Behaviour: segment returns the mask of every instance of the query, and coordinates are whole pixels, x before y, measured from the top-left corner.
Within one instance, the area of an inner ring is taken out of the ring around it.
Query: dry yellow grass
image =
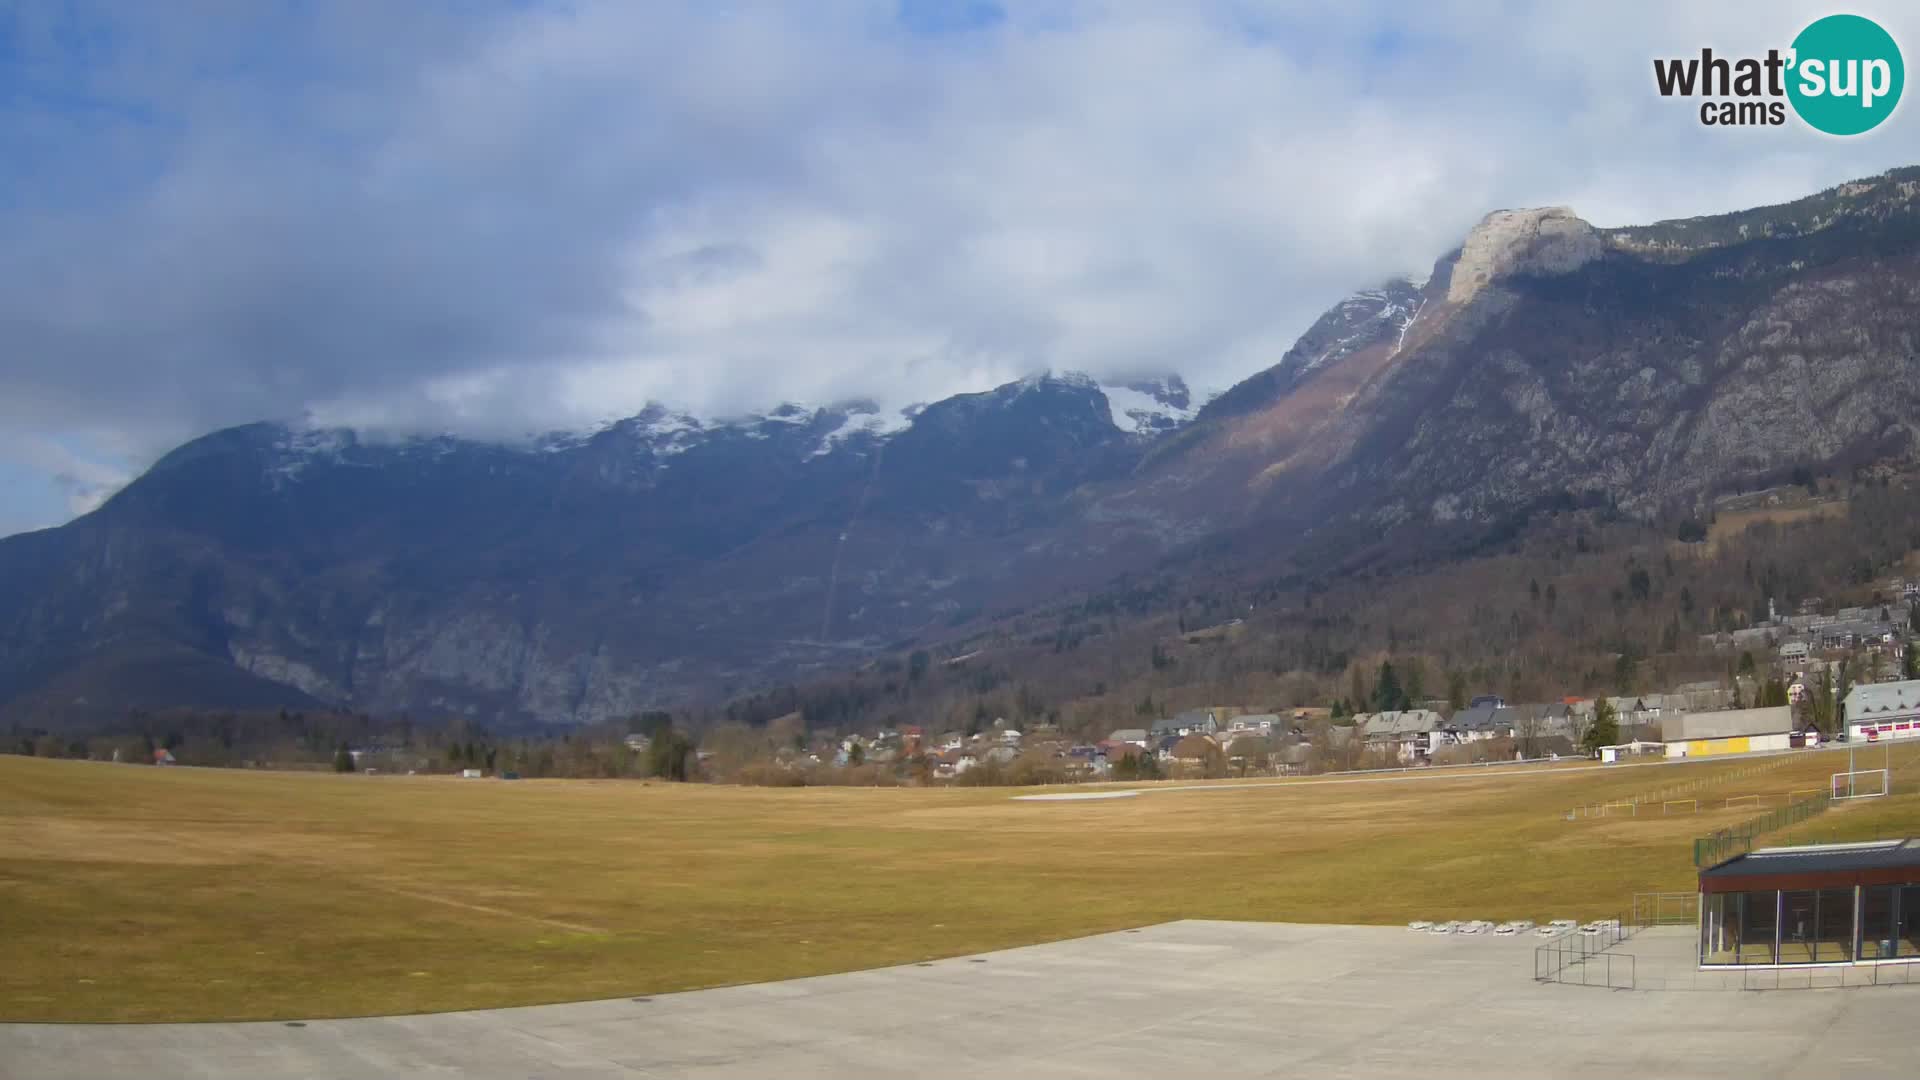
[[[151,768],[0,757],[0,1019],[101,1020],[280,1018],[471,1008],[660,992],[919,960],[1189,917],[1360,922],[1459,917],[1592,917],[1620,912],[1635,891],[1691,887],[1690,837],[1750,811],[1565,822],[1566,806],[1626,798],[1694,776],[1731,771],[1738,762],[1388,782],[1217,787],[1090,802],[1015,802],[1002,790],[752,789],[611,782],[473,781]],[[1823,786],[1838,757],[1821,752],[1753,781],[1727,781],[1731,793]],[[1875,811],[1889,828],[1920,808],[1891,798]]]
[[[1763,522],[1783,524],[1829,517],[1844,516],[1849,508],[1846,499],[1835,499],[1827,501],[1802,503],[1789,506],[1720,512],[1708,529],[1708,542],[1716,546],[1722,541],[1737,536],[1753,525]]]

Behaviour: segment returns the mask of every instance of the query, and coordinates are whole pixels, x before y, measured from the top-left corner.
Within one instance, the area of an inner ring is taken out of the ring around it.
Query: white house
[[[1422,709],[1356,715],[1354,725],[1370,746],[1377,748],[1394,747],[1399,761],[1408,764],[1426,760],[1434,748],[1434,734],[1443,728],[1444,722],[1438,713]]]
[[[1920,680],[1905,680],[1893,682],[1856,685],[1842,701],[1848,739],[1875,742],[1882,740],[1920,737]]]
[[[1235,717],[1228,722],[1227,731],[1231,734],[1246,734],[1271,735],[1280,722],[1280,717],[1276,714],[1249,714]]]

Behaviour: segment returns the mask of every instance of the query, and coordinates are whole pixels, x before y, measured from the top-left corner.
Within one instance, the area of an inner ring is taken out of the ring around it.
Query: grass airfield
[[[1759,812],[1725,799],[1824,787],[1845,751],[1797,753],[1776,768],[1733,779],[1752,759],[1709,760],[1677,766],[1454,771],[1399,780],[1160,786],[1137,798],[1058,802],[1015,802],[1015,789],[766,789],[605,781],[504,781],[153,768],[0,756],[0,1021],[133,1021],[309,1018],[468,1009],[659,993],[903,963],[1068,938],[1184,918],[1390,924],[1417,918],[1584,918],[1620,914],[1636,891],[1692,889],[1691,837]],[[1920,794],[1905,794],[1920,747],[1894,751],[1895,796],[1845,805],[1769,842],[1920,833]],[[1565,820],[1569,806],[1623,800],[1699,779],[1698,812]]]

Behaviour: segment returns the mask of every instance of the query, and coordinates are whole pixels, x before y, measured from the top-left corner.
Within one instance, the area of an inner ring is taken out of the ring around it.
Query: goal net
[[[1832,799],[1847,799],[1885,796],[1889,790],[1890,773],[1889,769],[1873,769],[1832,773],[1830,791]]]

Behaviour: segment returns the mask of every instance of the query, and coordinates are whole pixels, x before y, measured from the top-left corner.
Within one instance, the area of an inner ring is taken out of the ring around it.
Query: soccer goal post
[[[1697,799],[1685,799],[1683,800],[1669,800],[1663,803],[1663,814],[1671,814],[1680,812],[1691,813],[1697,812]]]
[[[1760,796],[1756,794],[1727,797],[1725,801],[1725,808],[1731,809],[1737,806],[1759,806]]]
[[[1832,774],[1830,792],[1833,800],[1878,797],[1888,794],[1890,779],[1890,769],[1878,769],[1845,771]]]

